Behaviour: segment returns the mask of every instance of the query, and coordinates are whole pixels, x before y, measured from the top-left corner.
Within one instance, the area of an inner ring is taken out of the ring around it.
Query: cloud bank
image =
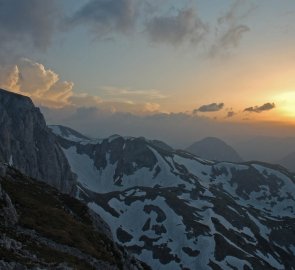
[[[56,110],[42,107],[41,109],[45,117],[49,124],[62,124],[73,128],[87,135],[98,138],[103,138],[115,134],[130,136],[143,136],[147,138],[162,140],[177,148],[183,148],[198,140],[208,136],[218,137],[224,139],[228,138],[231,142],[233,138],[248,139],[252,136],[264,135],[269,136],[279,136],[282,134],[287,134],[295,136],[294,128],[287,126],[279,125],[272,123],[265,123],[245,122],[235,123],[222,121],[218,121],[204,117],[182,113],[157,113],[150,115],[137,115],[125,112],[113,112],[107,111],[100,107],[84,108],[63,108]]]

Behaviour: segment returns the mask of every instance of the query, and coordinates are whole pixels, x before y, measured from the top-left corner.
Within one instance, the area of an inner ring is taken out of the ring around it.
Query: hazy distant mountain
[[[201,140],[199,141],[194,143],[186,149],[189,152],[196,155],[209,160],[223,161],[240,162],[242,161],[242,159],[236,151],[230,146],[223,141],[215,137],[208,137]]]
[[[292,153],[291,153],[286,156],[278,161],[277,163],[283,166],[292,172],[295,172],[295,152],[294,152]]]
[[[295,137],[288,137],[284,138],[276,137],[270,137],[260,136],[262,137],[257,137],[242,141],[233,143],[234,148],[235,148],[244,160],[257,160],[267,162],[276,163],[288,154],[295,149]]]
[[[293,231],[295,230],[295,181],[293,176],[278,166],[255,162],[244,164],[225,162],[212,162],[197,157],[184,151],[176,151],[159,142],[150,141],[144,138],[124,137],[116,135],[100,140],[80,139],[69,132],[64,137],[56,127],[59,142],[73,170],[78,175],[78,198],[84,201],[109,224],[115,241],[123,245],[128,250],[155,269],[295,269],[295,239]]]

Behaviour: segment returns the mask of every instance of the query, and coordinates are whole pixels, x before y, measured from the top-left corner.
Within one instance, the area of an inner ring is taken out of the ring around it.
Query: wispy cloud
[[[175,14],[167,16],[156,16],[146,23],[146,32],[151,41],[157,43],[163,43],[175,45],[176,46],[188,42],[188,43],[197,44],[202,41],[205,35],[208,31],[208,27],[201,19],[194,8],[186,8],[179,11]]]
[[[91,0],[83,6],[70,17],[67,20],[68,27],[69,26],[83,25],[90,28],[92,32],[99,38],[104,37],[115,32],[125,34],[130,33],[134,29],[136,20],[136,12],[138,4],[137,0]]]
[[[209,52],[209,56],[214,57],[220,54],[228,53],[231,50],[239,45],[241,40],[245,34],[251,30],[249,26],[244,23],[243,24],[243,20],[256,8],[248,2],[243,0],[235,0],[226,13],[218,18],[217,19],[217,24],[215,28],[216,30],[215,36],[215,40],[211,47]]]
[[[154,89],[136,90],[134,90],[126,88],[121,88],[109,86],[104,86],[106,87],[101,87],[101,91],[105,92],[106,97],[114,98],[118,99],[139,100],[159,100],[167,98],[167,96],[163,94],[158,90]]]

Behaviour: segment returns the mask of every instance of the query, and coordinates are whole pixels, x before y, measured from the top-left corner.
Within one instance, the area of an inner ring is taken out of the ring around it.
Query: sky
[[[12,91],[30,96],[41,109],[49,123],[69,125],[92,136],[106,136],[116,133],[165,139],[174,144],[181,145],[205,136],[233,137],[266,135],[277,136],[295,136],[295,0],[262,0],[258,1],[244,0],[107,0],[0,0],[0,87]]]

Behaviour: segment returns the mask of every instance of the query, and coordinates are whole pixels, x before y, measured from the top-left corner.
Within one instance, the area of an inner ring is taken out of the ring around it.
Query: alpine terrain
[[[51,126],[52,131],[56,134],[59,143],[73,171],[77,176],[77,198],[83,201],[106,221],[110,227],[115,241],[120,244],[154,269],[295,269],[295,187],[294,176],[282,167],[256,162],[247,163],[215,162],[199,158],[187,152],[174,150],[166,144],[141,138],[114,136],[104,139],[92,140],[63,126]]]

